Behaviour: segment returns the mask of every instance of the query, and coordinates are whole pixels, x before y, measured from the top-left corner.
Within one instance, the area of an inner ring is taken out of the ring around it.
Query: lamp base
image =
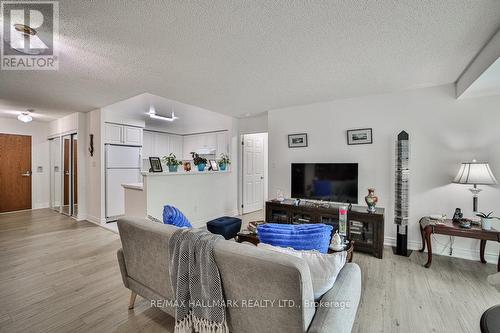
[[[475,183],[473,188],[469,188],[469,190],[473,195],[473,212],[475,215],[478,211],[478,196],[482,189],[477,188],[477,186]]]

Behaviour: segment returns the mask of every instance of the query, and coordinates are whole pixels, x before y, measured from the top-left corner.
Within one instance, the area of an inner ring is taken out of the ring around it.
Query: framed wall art
[[[347,130],[347,144],[350,145],[369,144],[373,144],[372,128],[362,128],[364,129],[359,129]]]

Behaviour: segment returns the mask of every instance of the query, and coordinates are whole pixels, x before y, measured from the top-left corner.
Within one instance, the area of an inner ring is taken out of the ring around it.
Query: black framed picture
[[[288,147],[291,148],[307,147],[308,145],[307,137],[307,133],[300,133],[298,134],[289,134],[288,137]]]
[[[163,171],[160,158],[158,157],[149,157],[150,165],[151,165],[150,172],[163,172]]]
[[[210,170],[214,171],[218,171],[219,170],[217,162],[214,160],[209,160],[210,168]]]
[[[369,144],[373,144],[372,128],[362,128],[364,129],[359,129],[347,130],[347,144],[350,145]]]

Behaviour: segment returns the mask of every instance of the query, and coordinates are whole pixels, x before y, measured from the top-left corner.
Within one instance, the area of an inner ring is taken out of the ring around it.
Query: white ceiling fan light
[[[17,119],[22,122],[27,123],[32,121],[33,119],[31,115],[29,114],[34,111],[31,109],[26,110],[28,111],[22,112],[22,113],[18,115]]]
[[[172,110],[171,117],[167,117],[158,115],[157,116],[156,111],[153,105],[151,105],[147,114],[148,114],[150,118],[155,119],[157,119],[172,122],[179,118],[175,116],[175,114]]]

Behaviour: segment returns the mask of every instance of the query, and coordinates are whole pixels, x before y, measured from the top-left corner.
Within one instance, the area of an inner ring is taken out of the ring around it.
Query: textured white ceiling
[[[102,1],[60,0],[60,70],[56,72],[46,71],[0,71],[0,99],[28,107],[73,111],[88,111],[146,92],[211,110],[237,116],[288,106],[361,95],[389,92],[454,82],[478,51],[500,27],[500,0],[461,0],[309,1]]]

